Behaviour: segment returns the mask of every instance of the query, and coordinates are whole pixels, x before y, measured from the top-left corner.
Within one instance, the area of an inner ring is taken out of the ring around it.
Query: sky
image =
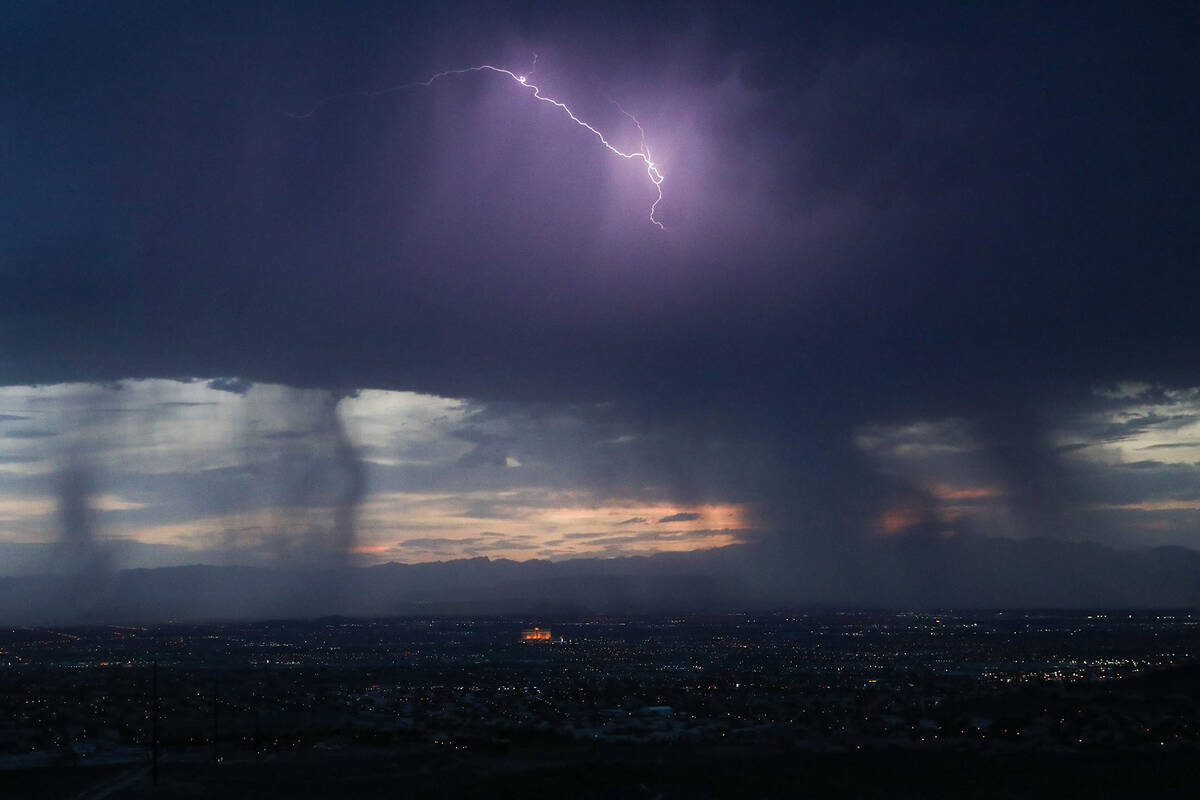
[[[9,10],[0,45],[0,465],[0,572],[178,564],[361,564],[477,557],[560,560],[732,546],[763,548],[779,564],[835,560],[848,575],[889,541],[1043,537],[1117,547],[1200,546],[1199,225],[1198,15],[1194,4],[875,3],[725,4],[126,2],[27,4]],[[614,155],[590,132],[501,72],[468,72],[413,86],[441,72],[486,64],[514,71],[628,154],[648,153],[663,177],[660,204],[643,162]]]

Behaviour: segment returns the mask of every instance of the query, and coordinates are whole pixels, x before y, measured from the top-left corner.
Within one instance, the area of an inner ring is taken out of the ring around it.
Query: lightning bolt
[[[647,177],[655,189],[656,197],[649,210],[649,221],[661,230],[665,230],[664,225],[656,216],[658,206],[663,200],[662,185],[665,178],[653,160],[645,139],[645,131],[636,117],[614,102],[620,112],[632,121],[639,131],[640,141],[639,150],[627,153],[613,145],[601,131],[584,121],[567,105],[559,100],[542,94],[540,88],[529,80],[538,61],[535,53],[529,73],[519,74],[507,69],[486,64],[438,72],[425,80],[403,84],[380,90],[352,93],[365,97],[374,97],[419,87],[428,88],[440,80],[473,73],[489,72],[509,78],[523,89],[528,90],[534,99],[552,106],[562,112],[573,122],[590,133],[611,153],[627,160],[644,162]],[[307,112],[299,114],[289,113],[293,118],[309,118],[329,102],[350,95],[342,94],[322,99]]]

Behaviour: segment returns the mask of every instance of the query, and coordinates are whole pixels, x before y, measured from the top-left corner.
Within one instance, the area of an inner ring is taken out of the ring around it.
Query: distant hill
[[[0,578],[0,623],[238,619],[347,615],[612,614],[737,610],[819,605],[849,607],[1057,608],[1200,607],[1200,553],[1184,548],[1121,550],[1091,543],[963,537],[947,541],[939,539],[860,543],[859,547],[821,553],[774,541],[709,550],[639,557],[520,562],[479,558],[420,564],[391,564],[323,571],[231,566],[181,566],[64,576]]]

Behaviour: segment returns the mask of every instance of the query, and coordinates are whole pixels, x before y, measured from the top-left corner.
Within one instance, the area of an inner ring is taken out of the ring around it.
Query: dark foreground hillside
[[[158,788],[152,786],[148,769],[78,768],[55,772],[33,771],[0,776],[0,795],[9,798],[81,797],[136,798],[376,798],[409,797],[520,798],[703,798],[738,797],[997,798],[1193,797],[1197,771],[1194,752],[1086,755],[1048,753],[1012,755],[982,753],[914,752],[899,750],[826,753],[671,747],[599,748],[531,745],[502,754],[405,752],[345,755],[331,753],[292,763],[172,764],[162,766]]]
[[[1194,796],[1196,754],[1200,752],[1200,655],[1196,612],[1125,612],[793,612],[550,621],[547,629],[513,617],[339,619],[241,623],[0,629],[0,798],[406,797],[1035,797]],[[158,786],[151,765],[158,752]]]

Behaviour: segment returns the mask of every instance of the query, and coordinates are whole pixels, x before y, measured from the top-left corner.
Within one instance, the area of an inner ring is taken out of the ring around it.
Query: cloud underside
[[[9,477],[8,493],[0,493],[0,542],[68,542],[82,557],[116,538],[189,551],[206,563],[319,563],[349,557],[356,563],[390,560],[419,561],[486,555],[520,558],[634,554],[738,543],[752,524],[744,502],[704,503],[687,512],[677,511],[677,490],[657,477],[652,461],[663,453],[663,441],[629,434],[630,422],[598,404],[490,404],[406,393],[369,390],[343,395],[240,381],[238,393],[209,381],[149,381],[0,388],[0,404],[50,422],[70,433],[62,443],[51,437],[15,438],[0,446],[0,468]],[[637,525],[636,536],[616,535]]]
[[[317,559],[339,526],[338,503],[346,490],[344,471],[321,426],[333,407],[371,487],[353,505],[354,538],[341,546],[355,562],[424,561],[483,556],[520,559],[626,555],[715,547],[756,541],[756,531],[812,525],[798,507],[789,521],[763,512],[775,498],[743,478],[754,462],[738,442],[707,439],[701,446],[721,458],[696,459],[691,436],[631,423],[602,405],[488,404],[404,393],[368,391],[338,399],[327,392],[258,384],[234,394],[201,381],[147,381],[107,386],[12,387],[0,391],[3,406],[72,433],[67,449],[54,437],[15,437],[0,448],[0,464],[16,491],[0,497],[0,540],[53,543],[63,533],[62,469],[86,466],[92,483],[83,502],[96,540],[127,540],[163,548],[161,558],[176,559],[180,548],[202,562],[261,563]],[[1048,513],[1058,535],[1121,544],[1195,544],[1200,530],[1200,480],[1192,448],[1200,448],[1200,394],[1195,390],[1157,390],[1153,398],[1111,398],[1112,389],[1099,388],[1075,413],[1065,416],[1041,446],[1073,493]],[[984,535],[1019,537],[1046,534],[1030,505],[1029,486],[1015,485],[977,423],[951,418],[898,425],[867,424],[849,436],[878,480],[881,501],[844,531],[843,538]],[[735,500],[680,507],[678,488],[659,474],[665,452],[695,462],[694,480],[704,478],[707,497]],[[499,444],[504,457],[474,458],[480,448]]]

